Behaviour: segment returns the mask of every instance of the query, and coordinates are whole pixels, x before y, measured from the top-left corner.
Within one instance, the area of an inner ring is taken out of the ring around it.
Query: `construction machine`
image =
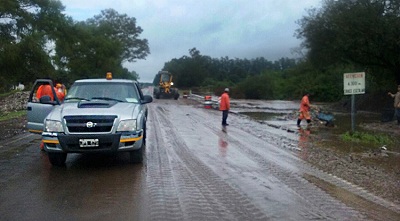
[[[170,72],[166,71],[159,71],[157,75],[155,77],[153,82],[154,86],[153,97],[157,99],[162,98],[174,98],[176,101],[179,97],[179,94],[178,89],[173,87],[172,75]]]

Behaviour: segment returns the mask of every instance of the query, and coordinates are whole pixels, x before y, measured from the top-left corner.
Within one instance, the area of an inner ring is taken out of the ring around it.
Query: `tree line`
[[[400,0],[324,0],[321,8],[309,8],[307,15],[297,21],[299,27],[294,34],[303,42],[298,50],[302,56],[298,59],[283,58],[277,61],[271,62],[262,58],[250,59],[229,59],[228,57],[217,59],[204,56],[195,48],[189,50],[190,56],[186,56],[166,62],[163,69],[170,71],[176,75],[176,82],[179,87],[197,86],[210,87],[214,89],[216,93],[221,93],[224,87],[236,87],[232,92],[235,97],[255,99],[297,99],[307,91],[313,94],[314,99],[322,101],[335,101],[343,98],[343,74],[351,72],[366,72],[366,93],[376,93],[396,88],[396,84],[400,85]]]
[[[334,101],[340,99],[343,93],[342,88],[343,84],[342,75],[335,73],[336,72],[344,73],[345,67],[327,70],[324,73],[317,69],[309,62],[301,59],[287,58],[281,58],[275,61],[270,61],[262,57],[251,59],[244,59],[224,57],[220,58],[212,58],[206,55],[201,55],[200,51],[195,48],[189,49],[189,56],[183,56],[165,63],[163,69],[172,73],[174,80],[174,85],[182,89],[191,89],[196,88],[200,90],[207,90],[218,95],[227,87],[231,88],[231,95],[236,98],[251,99],[296,99],[307,91],[315,95],[314,98],[325,101]],[[156,77],[153,82],[154,86],[158,84]]]
[[[142,28],[136,24],[136,19],[111,9],[102,10],[100,14],[84,21],[78,22],[62,13],[65,8],[59,0],[1,0],[0,5],[0,92],[9,90],[10,86],[20,83],[28,85],[38,78],[48,78],[68,84],[77,79],[99,77],[103,77],[107,71],[112,71],[115,77],[133,79],[138,79],[138,74],[134,71],[130,71],[122,66],[123,62],[133,62],[138,59],[144,59],[150,52],[147,39],[141,39]]]
[[[202,54],[195,48],[189,49],[189,54],[165,62],[163,69],[174,74],[175,84],[180,88],[203,87],[212,88],[218,95],[225,86],[233,88],[232,95],[238,98],[265,99],[297,99],[306,91],[314,94],[314,99],[322,101],[334,101],[343,97],[343,73],[354,72],[366,72],[366,93],[395,89],[395,85],[400,83],[400,0],[323,0],[321,8],[309,8],[307,14],[297,21],[298,27],[294,34],[303,42],[297,50],[298,58],[282,58],[275,61],[269,61],[262,57],[249,59],[242,59],[225,57],[215,58]],[[48,76],[68,83],[79,78],[102,77],[106,71],[112,70],[117,77],[137,79],[140,75],[121,66],[123,62],[133,62],[138,59],[144,59],[150,52],[147,39],[139,38],[143,30],[136,23],[136,19],[111,9],[104,10],[98,15],[85,21],[77,22],[62,13],[64,6],[58,0],[2,0],[0,6],[0,90],[8,89],[11,84],[28,84],[38,78]]]

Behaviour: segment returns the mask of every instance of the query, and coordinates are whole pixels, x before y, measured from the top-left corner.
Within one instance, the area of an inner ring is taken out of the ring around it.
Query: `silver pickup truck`
[[[61,166],[65,164],[68,153],[85,153],[129,151],[131,162],[143,162],[143,152],[146,136],[146,123],[148,111],[146,104],[152,102],[152,97],[148,95],[143,95],[138,82],[129,79],[88,79],[75,81],[62,102],[57,98],[55,89],[51,80],[42,79],[36,80],[30,95],[27,106],[27,127],[30,132],[41,134],[44,145],[44,149],[48,154],[49,159],[52,165]],[[53,97],[48,96],[36,97],[37,89],[42,85],[51,85]]]

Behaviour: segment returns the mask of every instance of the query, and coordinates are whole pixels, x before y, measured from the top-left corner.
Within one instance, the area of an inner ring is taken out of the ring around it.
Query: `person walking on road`
[[[400,127],[400,85],[398,85],[397,90],[398,90],[397,93],[394,94],[390,92],[388,92],[388,95],[392,97],[393,99],[394,97],[394,105],[395,111],[395,115],[397,119],[397,123]]]
[[[311,121],[310,108],[311,108],[310,104],[309,99],[310,94],[306,92],[301,101],[300,108],[300,113],[297,122],[297,126],[300,127],[300,124],[303,119],[306,119],[308,125],[310,125]]]
[[[229,88],[225,88],[224,93],[221,95],[220,108],[219,108],[222,112],[222,126],[226,126],[230,124],[227,123],[228,114],[230,107],[230,103],[229,92]]]

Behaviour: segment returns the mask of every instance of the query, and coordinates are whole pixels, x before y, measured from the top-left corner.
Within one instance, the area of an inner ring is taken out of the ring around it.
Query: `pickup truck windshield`
[[[134,84],[117,82],[116,83],[110,82],[80,82],[76,83],[69,89],[68,94],[65,99],[66,101],[70,100],[96,100],[94,99],[111,100],[125,102],[138,103],[140,99],[138,94],[135,89]]]

